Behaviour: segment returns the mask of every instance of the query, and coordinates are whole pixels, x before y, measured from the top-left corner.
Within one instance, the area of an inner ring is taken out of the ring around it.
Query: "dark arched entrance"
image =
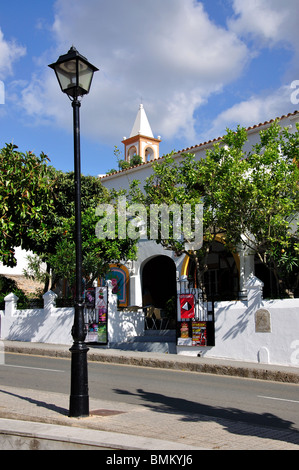
[[[174,261],[167,256],[160,255],[150,259],[144,266],[142,272],[143,308],[151,305],[162,310],[169,318],[176,319],[176,267]]]

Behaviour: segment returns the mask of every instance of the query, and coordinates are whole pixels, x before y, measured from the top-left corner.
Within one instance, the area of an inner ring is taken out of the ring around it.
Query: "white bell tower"
[[[142,160],[142,164],[159,158],[159,145],[161,141],[160,137],[154,138],[149,122],[144,109],[143,104],[140,104],[138,113],[129,138],[124,138],[123,142],[125,149],[124,153],[126,161],[130,162],[130,159],[135,155],[139,155]]]

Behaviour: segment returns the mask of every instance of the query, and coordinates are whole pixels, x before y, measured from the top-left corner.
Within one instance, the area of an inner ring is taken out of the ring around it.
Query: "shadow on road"
[[[235,408],[225,408],[212,406],[180,398],[172,397],[157,393],[149,392],[139,389],[135,393],[119,389],[114,389],[115,393],[139,397],[144,403],[142,405],[147,407],[153,412],[183,415],[180,421],[187,422],[201,422],[214,421],[218,423],[229,432],[234,434],[261,437],[268,439],[273,439],[299,445],[299,432],[292,427],[294,423],[282,419],[272,414],[268,413],[259,414],[242,410]]]

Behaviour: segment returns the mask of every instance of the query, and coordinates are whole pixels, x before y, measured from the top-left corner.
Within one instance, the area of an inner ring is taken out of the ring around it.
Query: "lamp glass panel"
[[[63,91],[65,91],[69,88],[76,86],[76,62],[75,60],[71,60],[58,64],[57,64],[56,68],[55,68],[59,82]]]
[[[79,84],[78,82],[79,87],[86,91],[88,93],[89,91],[93,75],[93,69],[90,67],[85,63],[79,60],[78,62],[79,80]]]

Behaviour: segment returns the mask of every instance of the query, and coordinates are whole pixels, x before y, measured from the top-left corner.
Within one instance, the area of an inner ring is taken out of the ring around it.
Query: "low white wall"
[[[142,335],[144,332],[144,314],[142,310],[137,308],[133,311],[129,307],[124,310],[118,310],[117,303],[117,295],[113,294],[111,281],[107,281],[108,289],[108,296],[109,300],[108,307],[108,346],[114,343],[122,343],[133,337]]]
[[[13,294],[9,294],[5,299],[5,312],[0,312],[1,318],[1,327],[0,336],[2,340],[6,340],[30,342],[36,342],[54,344],[72,344],[71,330],[74,318],[74,308],[55,308],[53,304],[55,300],[55,294],[51,291],[44,295],[44,309],[17,310],[17,297]]]
[[[199,354],[206,357],[221,358],[258,363],[272,364],[292,366],[299,366],[299,299],[267,300],[261,300],[261,285],[253,282],[248,293],[248,301],[244,302],[239,301],[233,302],[220,302],[215,304],[215,347],[177,347],[178,354],[190,355],[195,356]],[[267,320],[265,325],[261,324],[259,314],[260,312]]]
[[[227,358],[244,361],[256,362],[294,366],[299,365],[299,299],[285,299],[283,300],[263,301],[257,310],[251,307],[245,302],[221,302],[216,304],[215,315],[215,347],[209,348],[202,352],[205,357],[212,357]],[[264,332],[257,330],[256,317],[256,311],[264,308],[270,315],[270,332]]]
[[[144,316],[143,312],[119,311],[114,312],[110,312],[109,316],[108,327],[108,339],[109,343],[120,343],[125,342],[129,339],[137,336],[141,336],[144,332]]]
[[[280,364],[290,366],[299,366],[299,299],[290,299],[266,301],[261,298],[261,285],[253,280],[252,285],[248,287],[248,302],[220,302],[215,304],[215,347],[177,347],[178,354],[191,355],[201,354],[202,356],[268,364]],[[74,318],[74,308],[54,308],[55,295],[51,290],[44,297],[44,309],[17,310],[17,298],[11,293],[5,299],[5,311],[0,311],[0,339],[5,340],[11,340],[57,344],[72,344],[71,330]],[[117,296],[112,294],[111,286],[109,286],[108,335],[108,344],[124,342],[130,338],[144,334],[144,315],[141,310],[133,311],[117,311]],[[266,314],[267,322],[266,326],[258,322],[257,313],[261,311]]]
[[[13,294],[9,294],[5,299],[5,311],[0,311],[0,338],[4,340],[47,343],[52,344],[72,344],[73,340],[71,335],[71,331],[74,320],[74,308],[54,308],[56,294],[50,291],[44,295],[44,309],[17,310],[17,297]],[[117,306],[117,296],[112,293],[112,284],[108,282],[109,293],[108,314],[108,343],[125,342],[131,337],[143,334],[144,330],[144,315],[142,311],[118,311]]]

